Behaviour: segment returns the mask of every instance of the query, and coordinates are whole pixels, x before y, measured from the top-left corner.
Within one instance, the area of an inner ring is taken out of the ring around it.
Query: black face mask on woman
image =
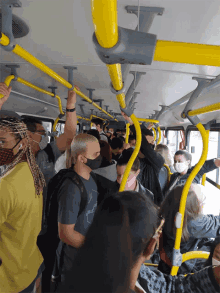
[[[6,148],[0,148],[0,166],[7,165],[13,162],[13,161],[17,155],[18,154],[14,155],[14,151],[13,151],[15,147],[19,144],[21,140],[19,140],[19,141],[14,147],[10,149]],[[19,150],[22,146],[22,143],[21,146],[20,145]]]
[[[100,166],[102,162],[102,157],[100,154],[97,158],[93,159],[89,159],[85,157],[87,159],[87,163],[84,164],[86,165],[93,170],[98,169]]]

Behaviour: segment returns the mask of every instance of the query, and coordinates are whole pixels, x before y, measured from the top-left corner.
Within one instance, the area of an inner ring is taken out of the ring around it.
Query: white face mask
[[[188,166],[187,162],[183,162],[179,163],[175,163],[174,166],[175,170],[179,173],[181,173],[185,171],[188,167]]]
[[[93,126],[90,128],[95,130],[98,129],[94,126]]]
[[[216,260],[217,259],[212,258],[212,265],[215,266],[220,266],[220,261]]]

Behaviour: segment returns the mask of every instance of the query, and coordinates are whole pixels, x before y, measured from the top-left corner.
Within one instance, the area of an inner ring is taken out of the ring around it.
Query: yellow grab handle
[[[157,136],[155,128],[152,128],[152,129],[154,133],[154,141],[156,141]]]
[[[159,136],[158,140],[157,145],[160,144],[161,140],[161,130],[159,125],[157,128],[159,135]]]
[[[15,77],[14,75],[10,75],[6,77],[4,83],[5,83],[7,87],[9,87],[11,82]],[[0,99],[4,97],[4,95],[2,94],[0,94]]]
[[[140,125],[139,124],[138,120],[134,114],[133,113],[130,117],[132,120],[134,124],[136,132],[136,145],[131,157],[126,167],[122,180],[119,191],[120,192],[124,191],[125,186],[131,169],[136,158],[139,152],[141,145],[142,138]]]
[[[180,228],[177,228],[174,248],[177,250],[181,249],[180,248],[181,239],[182,235],[182,230],[185,212],[185,209],[188,192],[193,181],[193,180],[203,165],[206,160],[208,152],[208,142],[209,140],[208,133],[200,122],[196,126],[200,132],[202,137],[203,143],[203,151],[201,157],[199,161],[190,174],[184,186],[180,202],[179,213],[182,215],[181,220],[181,224]],[[171,275],[173,276],[177,274],[178,272],[179,267],[175,266],[173,266],[171,270]]]
[[[125,143],[128,144],[129,139],[129,135],[130,127],[129,129],[130,124],[128,122],[126,125],[126,134]]]

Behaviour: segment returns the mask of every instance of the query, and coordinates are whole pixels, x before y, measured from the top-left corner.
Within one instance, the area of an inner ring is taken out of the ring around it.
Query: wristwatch
[[[76,108],[68,109],[66,107],[66,112],[73,112],[77,109]]]

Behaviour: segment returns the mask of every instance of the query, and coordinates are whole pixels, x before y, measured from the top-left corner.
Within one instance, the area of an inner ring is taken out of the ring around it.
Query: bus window
[[[59,123],[58,123],[56,127],[56,131],[58,132],[57,138],[58,137],[62,134],[64,133],[65,123],[63,122]]]
[[[205,186],[205,195],[206,198],[203,211],[206,214],[210,214],[218,215],[220,211],[219,209],[220,203],[220,191],[215,187],[213,185],[206,181]],[[202,139],[199,131],[190,131],[189,140],[189,152],[191,153],[192,157],[192,166],[198,163],[199,160],[201,156],[202,150]],[[207,160],[215,158],[217,158],[218,152],[218,142],[219,132],[215,131],[210,131],[209,138],[209,146]],[[208,173],[207,172],[207,177],[211,179],[215,182],[217,181],[217,169],[216,169]]]
[[[52,123],[47,121],[42,121],[42,124],[45,129],[48,133],[51,133],[52,131]],[[51,138],[49,135],[49,143],[51,139]]]
[[[181,138],[180,131],[178,130],[168,130],[167,139],[167,146],[169,147],[171,154],[171,155],[173,158],[177,150],[179,150],[179,143],[180,143],[182,139]]]

